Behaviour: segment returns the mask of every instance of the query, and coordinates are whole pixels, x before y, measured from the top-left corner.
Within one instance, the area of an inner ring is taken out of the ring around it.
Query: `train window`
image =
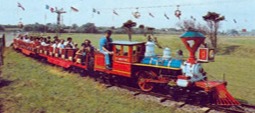
[[[128,46],[123,46],[123,52],[122,56],[128,56]]]
[[[141,50],[141,47],[140,46],[136,46],[137,53],[138,52],[142,51]]]
[[[115,49],[115,54],[118,56],[128,56],[128,46],[119,45],[115,45],[116,51]]]
[[[121,46],[119,45],[115,45],[116,51],[115,49],[115,54],[119,56],[121,53]]]
[[[137,56],[135,55],[139,54],[139,47],[137,46],[133,46],[133,56]]]

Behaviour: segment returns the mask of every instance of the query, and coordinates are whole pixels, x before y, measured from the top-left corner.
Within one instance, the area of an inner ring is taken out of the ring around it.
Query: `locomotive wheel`
[[[137,80],[139,88],[144,91],[146,92],[150,91],[154,88],[154,84],[150,82],[147,82],[144,80],[149,79],[154,79],[156,77],[154,72],[150,71],[140,71],[138,74],[138,80]]]

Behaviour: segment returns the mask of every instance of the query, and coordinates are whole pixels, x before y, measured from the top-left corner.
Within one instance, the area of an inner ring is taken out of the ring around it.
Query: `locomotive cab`
[[[145,43],[143,42],[139,42],[121,41],[114,41],[110,44],[112,44],[112,49],[114,53],[111,57],[112,69],[113,70],[107,70],[105,67],[105,57],[102,53],[98,52],[95,53],[95,65],[94,67],[95,71],[101,71],[118,75],[127,77],[131,77],[132,67],[131,67],[133,63],[137,63],[141,61],[141,60],[144,56],[145,48]]]

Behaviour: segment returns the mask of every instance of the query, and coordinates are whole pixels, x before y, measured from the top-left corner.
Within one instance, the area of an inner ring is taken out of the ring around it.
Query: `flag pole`
[[[68,32],[70,35],[72,24],[72,9],[70,9],[70,12],[69,10],[71,17],[70,15],[69,21],[70,27]]]
[[[45,12],[44,19],[44,34],[45,36],[47,32],[46,31],[46,26],[47,14]]]

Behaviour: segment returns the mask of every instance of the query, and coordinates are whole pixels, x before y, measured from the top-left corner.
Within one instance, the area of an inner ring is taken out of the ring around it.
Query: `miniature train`
[[[171,91],[175,94],[181,94],[174,92],[185,91],[189,96],[194,94],[199,98],[201,97],[202,101],[206,101],[212,104],[226,106],[240,105],[240,103],[232,97],[226,88],[227,82],[225,81],[208,81],[206,73],[202,67],[201,62],[208,62],[214,58],[213,50],[206,47],[201,47],[205,39],[204,35],[196,31],[187,31],[180,37],[190,54],[188,59],[184,61],[180,58],[172,58],[168,48],[164,49],[164,55],[161,57],[155,55],[153,42],[141,42],[119,41],[115,41],[111,42],[113,53],[111,57],[112,63],[112,69],[110,70],[105,68],[105,56],[96,50],[93,55],[87,54],[84,59],[85,63],[82,64],[79,57],[75,57],[75,53],[78,49],[60,49],[47,46],[41,46],[38,44],[27,43],[21,40],[14,39],[13,48],[19,50],[24,54],[40,58],[46,60],[50,63],[66,68],[78,68],[82,70],[97,73],[104,73],[99,76],[119,76],[124,78],[128,78],[134,81],[137,86],[142,90],[148,92],[153,90],[155,86],[159,86],[166,90],[166,92]],[[197,50],[198,52],[198,58],[194,57]],[[97,76],[99,75],[93,74],[90,76]]]

